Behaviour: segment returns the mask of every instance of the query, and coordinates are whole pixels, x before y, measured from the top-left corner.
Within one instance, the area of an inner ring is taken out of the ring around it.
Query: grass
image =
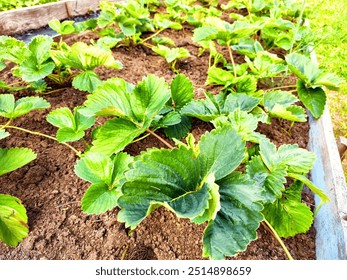
[[[347,0],[307,0],[307,7],[311,12],[309,16],[311,27],[317,39],[315,43],[315,49],[319,63],[323,67],[345,79],[347,81],[347,8]],[[328,93],[328,103],[334,128],[334,133],[336,138],[340,136],[347,137],[347,82],[341,84],[339,91]],[[345,173],[347,176],[347,161],[346,158],[343,162]]]

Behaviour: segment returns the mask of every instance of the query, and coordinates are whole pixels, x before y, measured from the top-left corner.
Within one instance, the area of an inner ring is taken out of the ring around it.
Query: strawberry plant
[[[6,194],[0,194],[0,240],[10,246],[15,246],[28,235],[28,226],[27,224],[28,220],[25,208],[19,199],[13,196]],[[36,154],[32,150],[24,148],[12,148],[10,149],[0,149],[0,176],[13,171],[27,164],[36,158]],[[3,130],[0,130],[0,138],[4,138]]]

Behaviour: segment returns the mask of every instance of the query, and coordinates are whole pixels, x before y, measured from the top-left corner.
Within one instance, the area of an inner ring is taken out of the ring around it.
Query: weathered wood
[[[314,224],[316,231],[316,255],[319,260],[347,260],[347,192],[346,181],[341,163],[339,154],[333,132],[333,128],[328,107],[326,106],[325,112],[321,118],[317,121],[310,115],[310,133],[309,148],[316,154],[317,158],[314,166],[311,172],[311,180],[330,197],[330,201],[322,206],[317,213]],[[320,202],[320,198],[316,195],[315,202],[317,206]]]
[[[63,0],[58,2],[45,4],[38,6],[30,7],[14,10],[0,12],[0,35],[10,35],[40,28],[46,26],[50,20],[54,19],[63,20],[75,16],[84,15],[91,11],[96,11],[98,8],[101,0],[90,0],[86,1],[80,0]],[[119,0],[108,0],[111,2],[116,2]]]
[[[347,138],[340,136],[337,140],[337,146],[339,153],[341,161],[342,160],[345,158],[345,154],[347,149]]]

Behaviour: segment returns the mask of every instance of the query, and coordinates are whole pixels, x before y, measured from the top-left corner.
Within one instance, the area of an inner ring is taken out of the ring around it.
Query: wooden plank
[[[330,197],[330,201],[322,206],[317,213],[314,224],[316,231],[316,256],[318,260],[347,260],[347,192],[346,181],[341,163],[339,154],[334,136],[332,123],[328,107],[326,107],[324,114],[319,120],[315,120],[312,116],[309,117],[310,121],[310,132],[309,149],[315,153],[317,157],[315,164],[311,172],[311,180]],[[320,199],[317,195],[314,202],[319,206]]]
[[[0,12],[0,35],[10,35],[40,28],[46,26],[50,20],[54,19],[63,20],[75,16],[84,15],[92,10],[95,11],[98,9],[101,0],[90,0],[86,1],[80,0],[63,0],[58,2],[45,4],[38,6],[30,7],[14,10]],[[108,0],[111,2],[116,2],[119,0]]]

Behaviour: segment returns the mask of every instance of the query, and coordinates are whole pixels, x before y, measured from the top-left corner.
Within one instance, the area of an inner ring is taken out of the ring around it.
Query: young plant
[[[84,104],[85,108],[80,108],[79,113],[87,117],[100,116],[109,116],[114,117],[96,129],[93,135],[93,140],[90,152],[100,152],[110,155],[118,152],[122,150],[133,141],[142,134],[146,132],[152,134],[150,127],[156,128],[173,126],[179,124],[181,120],[179,112],[174,109],[179,109],[193,98],[192,88],[189,80],[184,78],[178,78],[173,83],[170,90],[163,78],[159,78],[150,74],[135,86],[119,78],[111,78],[98,87],[91,95],[88,95],[87,100]],[[176,129],[185,129],[184,127],[176,126]],[[173,109],[172,104],[176,105]]]
[[[170,66],[171,70],[175,73],[176,73],[180,72],[176,69],[176,64],[179,59],[187,58],[191,55],[190,54],[188,50],[184,48],[170,48],[163,45],[160,45],[152,47],[152,50],[161,56],[164,57],[167,62]]]
[[[323,87],[325,87],[331,90],[335,90],[339,88],[339,84],[344,80],[331,73],[330,73],[319,68],[312,60],[305,56],[297,53],[293,53],[286,56],[285,58],[289,68],[292,73],[299,78],[296,84],[296,88],[298,93],[298,97],[315,118],[317,119],[323,114],[326,101],[326,94]]]
[[[74,88],[84,91],[91,92],[95,90],[97,86],[101,84],[102,82],[97,74],[93,71],[96,67],[101,66],[116,69],[121,69],[122,65],[119,61],[115,60],[110,50],[86,44],[81,42],[78,42],[71,46],[64,44],[60,50],[51,50],[50,53],[51,57],[59,68],[69,68],[67,69],[75,68],[83,71],[73,78],[72,84]]]

